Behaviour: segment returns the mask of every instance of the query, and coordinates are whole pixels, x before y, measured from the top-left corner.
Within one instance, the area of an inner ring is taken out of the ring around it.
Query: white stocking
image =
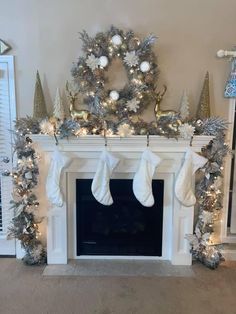
[[[193,193],[192,182],[194,173],[200,168],[204,166],[208,160],[202,156],[199,155],[193,151],[189,148],[188,148],[185,155],[185,160],[181,169],[178,175],[175,185],[175,193],[177,198],[183,205],[187,207],[192,206],[196,203],[196,198],[194,192]]]
[[[117,165],[119,163],[119,159],[114,156],[105,149],[102,153],[99,160],[97,170],[94,177],[91,188],[92,192],[93,195],[98,202],[104,205],[109,205],[113,204],[113,199],[110,192],[110,185],[109,187],[110,178],[114,169]]]
[[[63,196],[61,192],[60,185],[60,178],[62,170],[64,167],[68,166],[71,160],[69,157],[62,153],[57,149],[56,148],[51,157],[51,159],[48,174],[46,182],[46,190],[47,196],[50,202],[54,205],[58,206],[62,206],[63,204]]]
[[[154,202],[154,198],[152,192],[152,180],[155,170],[157,166],[161,161],[161,159],[149,149],[147,148],[143,153],[141,159],[138,170],[135,174],[133,181],[133,191],[135,196],[140,203],[144,206],[149,207],[153,206]]]

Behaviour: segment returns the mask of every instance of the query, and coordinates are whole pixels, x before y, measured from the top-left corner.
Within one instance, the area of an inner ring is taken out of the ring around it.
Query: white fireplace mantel
[[[103,137],[99,136],[88,136],[77,138],[59,140],[59,144],[60,150],[68,154],[73,160],[68,168],[65,169],[61,177],[61,186],[64,196],[65,201],[63,207],[49,206],[46,200],[45,182],[51,154],[55,148],[55,138],[44,135],[30,135],[40,154],[44,155],[44,165],[40,167],[40,180],[38,192],[39,202],[47,205],[47,242],[48,264],[66,264],[69,258],[84,258],[76,256],[75,229],[76,206],[75,202],[75,180],[79,178],[93,178],[96,169],[99,156],[104,147],[105,142]],[[164,180],[164,202],[163,225],[163,240],[162,257],[131,257],[140,259],[145,258],[156,260],[160,259],[169,260],[174,264],[179,265],[190,265],[192,261],[191,255],[189,252],[189,245],[184,235],[193,233],[193,227],[194,207],[185,207],[179,203],[174,194],[174,185],[176,177],[181,167],[186,149],[190,146],[190,142],[186,140],[181,140],[169,139],[158,136],[149,136],[149,146],[152,151],[160,156],[162,161],[153,178]],[[137,168],[142,151],[147,147],[147,136],[133,136],[126,138],[122,138],[115,136],[107,138],[107,149],[119,157],[121,161],[115,170],[113,178],[132,178]],[[208,136],[194,136],[192,143],[192,149],[197,152],[200,152],[202,147],[208,144],[212,137]],[[108,258],[104,256],[96,257],[95,258]]]

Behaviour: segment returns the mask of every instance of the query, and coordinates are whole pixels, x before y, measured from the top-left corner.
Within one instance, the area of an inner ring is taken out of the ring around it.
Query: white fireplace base
[[[122,256],[85,256],[76,257],[75,214],[76,216],[75,193],[75,180],[78,178],[93,178],[96,168],[98,159],[101,152],[104,147],[104,139],[99,136],[88,136],[77,139],[61,140],[60,145],[62,151],[68,153],[74,161],[64,171],[61,178],[61,185],[65,199],[63,207],[50,207],[46,200],[45,181],[51,154],[55,146],[54,139],[48,136],[42,135],[32,135],[31,137],[36,144],[38,149],[45,157],[44,159],[45,163],[40,172],[39,201],[48,207],[47,214],[47,242],[48,264],[67,264],[69,258],[94,258],[137,259],[170,260],[172,264],[179,265],[190,265],[192,262],[192,258],[189,252],[189,245],[184,235],[193,233],[193,227],[194,207],[185,207],[181,205],[174,195],[174,185],[176,177],[181,167],[186,149],[189,145],[189,141],[169,139],[157,136],[150,136],[150,148],[163,159],[155,174],[154,179],[164,179],[164,198],[162,257]],[[146,146],[146,136],[133,136],[129,138],[124,138],[114,137],[108,138],[108,149],[120,158],[120,164],[115,170],[113,178],[118,178],[127,179],[132,178],[137,168],[142,152]],[[211,138],[207,136],[195,136],[193,142],[193,150],[199,152],[204,145],[208,144]]]

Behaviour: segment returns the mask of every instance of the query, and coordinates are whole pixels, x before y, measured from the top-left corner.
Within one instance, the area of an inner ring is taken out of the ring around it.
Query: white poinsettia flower
[[[41,133],[49,135],[53,135],[55,131],[54,123],[53,125],[49,120],[45,119],[40,122],[40,127]]]
[[[201,238],[202,234],[198,226],[197,228],[196,226],[195,231],[196,236],[199,240]]]
[[[140,101],[135,98],[134,98],[130,100],[126,103],[126,104],[129,111],[137,112],[137,109],[139,109],[139,105]]]
[[[119,136],[124,137],[126,137],[131,136],[134,132],[133,128],[129,126],[131,125],[128,125],[130,124],[125,123],[121,124],[118,128],[118,132]]]
[[[199,240],[196,235],[192,234],[189,234],[184,237],[189,241],[189,242],[193,249],[194,250],[198,250],[200,245],[200,244]]]
[[[139,61],[139,57],[137,56],[135,51],[130,51],[132,52],[126,52],[124,59],[124,62],[130,67],[138,65]]]
[[[86,62],[87,65],[92,71],[99,67],[100,63],[100,62],[99,58],[97,58],[92,54],[90,54],[87,59]]]
[[[183,123],[185,124],[182,124],[179,128],[180,137],[184,139],[192,139],[190,138],[194,135],[195,129],[196,128],[191,125],[187,123]]]
[[[20,170],[28,168],[32,168],[33,166],[33,161],[31,157],[25,158],[27,157],[23,157],[20,159],[18,159],[18,167]]]
[[[201,243],[205,245],[207,245],[210,238],[211,233],[210,235],[210,233],[206,233],[202,234],[202,236]]]
[[[206,224],[212,223],[213,219],[213,213],[208,211],[203,210],[200,216],[199,217],[205,225]]]

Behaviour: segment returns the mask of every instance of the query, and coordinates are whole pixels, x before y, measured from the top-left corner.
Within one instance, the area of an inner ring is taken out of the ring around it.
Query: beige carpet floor
[[[45,267],[29,267],[14,259],[0,258],[0,314],[7,314],[112,314],[212,314],[236,314],[236,263],[225,263],[215,271],[204,268],[201,264],[194,264],[191,269],[195,275],[182,277],[168,276],[79,276],[42,276]]]

